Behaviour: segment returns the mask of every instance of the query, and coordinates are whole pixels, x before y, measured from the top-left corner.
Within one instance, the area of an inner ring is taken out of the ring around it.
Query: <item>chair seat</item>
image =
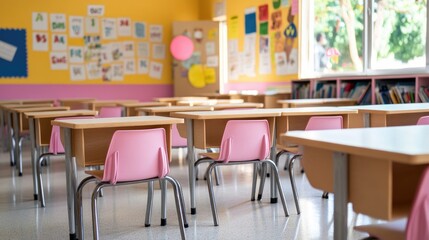
[[[217,152],[214,152],[216,153],[201,153],[200,156],[205,157],[211,158],[211,159],[215,160],[219,159],[219,154],[221,153]]]
[[[90,171],[85,171],[85,175],[86,174],[93,176],[99,180],[103,179],[104,174],[104,170],[92,170]]]
[[[379,224],[375,224],[358,226],[355,227],[355,230],[365,232],[367,232],[370,236],[380,238],[378,239],[395,240],[405,240],[406,238],[406,230],[407,218],[403,218],[401,219],[389,222]]]

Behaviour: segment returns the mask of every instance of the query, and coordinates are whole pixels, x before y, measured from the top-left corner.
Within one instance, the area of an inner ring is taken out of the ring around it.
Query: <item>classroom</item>
[[[426,205],[429,188],[429,150],[425,141],[429,133],[429,53],[427,0],[172,0],[158,1],[114,0],[3,1],[0,15],[0,239],[301,239],[334,240],[355,239],[429,239],[429,212]]]

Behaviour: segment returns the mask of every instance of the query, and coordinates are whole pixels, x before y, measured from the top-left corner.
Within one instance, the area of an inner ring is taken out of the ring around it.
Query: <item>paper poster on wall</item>
[[[52,34],[52,50],[55,51],[63,51],[67,50],[67,35],[65,34]]]
[[[216,72],[215,68],[206,67],[205,69],[204,67],[204,79],[206,84],[212,84],[216,83]]]
[[[146,36],[146,23],[144,22],[135,22],[134,25],[134,37],[137,38],[145,38]]]
[[[245,34],[249,34],[256,33],[256,8],[252,7],[253,8],[249,8],[245,9]]]
[[[145,58],[149,58],[149,43],[145,42],[138,42],[138,57]]]
[[[99,19],[95,17],[86,17],[85,20],[85,34],[99,34],[100,30],[99,23]]]
[[[218,56],[208,56],[206,62],[206,66],[209,67],[218,67]]]
[[[150,41],[153,42],[162,42],[163,38],[163,26],[161,25],[150,25],[149,30]]]
[[[105,18],[103,19],[102,20],[102,38],[104,39],[108,39],[110,40],[115,39],[117,38],[116,27],[116,19],[112,18]]]
[[[7,60],[5,61],[12,62],[15,56],[17,50],[17,46],[10,44],[6,42],[0,40],[0,59]]]
[[[203,66],[199,64],[195,64],[189,69],[188,74],[188,80],[191,85],[196,88],[202,88],[206,86],[206,84],[204,76],[204,68]]]
[[[26,29],[4,29],[0,28],[0,78],[7,77],[28,77],[27,55],[26,38]]]
[[[104,44],[101,46],[100,55],[101,62],[102,64],[111,63],[113,60],[112,56],[111,45],[109,44]]]
[[[204,32],[203,28],[195,28],[193,31],[193,36],[194,40],[198,43],[201,43],[203,41],[204,37]]]
[[[265,5],[262,5],[258,7],[259,13],[259,21],[268,21],[269,16],[268,15],[268,4],[263,4]]]
[[[122,44],[120,43],[111,43],[110,46],[111,54],[113,62],[114,61],[122,60],[121,59],[124,55],[123,53]]]
[[[244,43],[243,60],[242,58],[243,69],[243,73],[248,76],[251,77],[255,76],[255,71],[256,63],[255,65],[256,53],[256,33],[252,33],[254,34],[246,34],[245,36]]]
[[[207,38],[210,42],[211,41],[216,39],[217,38],[218,30],[217,28],[214,28],[209,30],[208,29]]]
[[[131,19],[126,17],[122,17],[117,19],[118,29],[118,36],[131,36]]]
[[[153,44],[152,47],[152,54],[154,59],[165,59],[165,44]]]
[[[241,68],[240,55],[238,51],[238,39],[230,39],[228,42],[228,75],[229,79],[233,80],[237,80],[238,79],[240,74],[241,74]]]
[[[84,52],[84,57],[85,61],[98,61],[100,57],[101,47],[100,36],[84,36],[84,45],[85,43]]]
[[[105,11],[105,9],[104,5],[89,5],[88,8],[88,13],[87,11],[88,16],[103,16]]]
[[[140,59],[142,58],[138,59],[138,74],[148,74],[149,70],[149,61],[146,59]]]
[[[41,31],[47,31],[48,29],[48,14],[45,12],[33,12],[32,15],[32,30]]]
[[[50,55],[50,61],[51,69],[54,70],[67,70],[68,68],[67,52],[51,52]]]
[[[83,47],[75,46],[70,46],[69,49],[69,62],[72,63],[83,63],[84,61],[84,52]]]
[[[275,55],[276,73],[278,75],[287,75],[288,73],[288,68],[287,64],[286,53],[284,52],[277,52],[273,55]]]
[[[133,59],[124,59],[124,74],[127,75],[131,75],[136,73],[136,67],[135,60]]]
[[[151,61],[149,66],[149,75],[151,78],[160,79],[161,79],[162,76],[163,64],[158,62]]]
[[[76,65],[71,64],[70,67],[70,79],[73,81],[81,81],[86,79],[85,74],[85,69],[84,65],[80,64]]]
[[[272,0],[273,6],[274,9],[278,9],[281,5],[281,0]]]
[[[84,35],[83,27],[84,23],[84,18],[80,16],[70,16],[69,19],[69,37],[72,38],[82,38]]]
[[[87,77],[89,80],[102,79],[102,69],[101,65],[96,62],[91,62],[86,64],[86,69]]]
[[[50,18],[51,28],[50,27],[51,32],[66,32],[66,15],[64,14],[50,14]]]
[[[134,51],[135,47],[134,46],[134,42],[132,41],[126,41],[122,43],[123,47],[123,56],[126,57],[134,57]]]
[[[298,52],[296,48],[293,48],[291,52],[289,57],[289,61],[287,63],[287,74],[297,74],[298,72]]]
[[[122,81],[124,77],[124,65],[122,64],[112,64],[112,80],[117,81]]]
[[[110,81],[112,80],[113,72],[113,68],[111,64],[112,63],[107,63],[102,65],[102,80],[105,81]]]
[[[228,37],[232,39],[238,38],[239,34],[239,20],[238,16],[233,16],[229,18],[228,25]]]
[[[211,41],[210,42],[206,42],[205,45],[206,55],[212,55],[216,54],[216,47],[215,42]]]
[[[259,41],[260,45],[259,52],[259,73],[262,74],[270,74],[271,72],[271,67],[272,69],[271,63],[270,46],[269,37],[267,36],[260,36],[260,40]]]
[[[297,0],[290,0],[292,1],[291,4],[291,12],[292,16],[294,16],[298,14],[299,12],[299,1]]]
[[[281,10],[280,10],[273,12],[271,15],[271,28],[272,30],[276,30],[280,29],[280,28],[282,24],[282,14]]]
[[[33,32],[33,41],[32,39],[33,45],[33,50],[36,51],[48,51],[48,33],[44,32]]]
[[[285,7],[289,6],[289,0],[281,0],[281,6]]]

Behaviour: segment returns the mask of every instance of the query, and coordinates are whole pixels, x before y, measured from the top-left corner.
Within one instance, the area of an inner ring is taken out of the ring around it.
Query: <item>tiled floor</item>
[[[281,170],[281,177],[290,213],[290,217],[285,217],[280,204],[269,204],[268,180],[262,201],[250,202],[252,167],[245,165],[222,168],[221,185],[215,188],[220,223],[218,227],[213,226],[206,183],[201,180],[197,182],[197,215],[190,215],[190,209],[186,208],[190,227],[186,229],[187,239],[333,239],[333,199],[332,194],[328,200],[321,198],[321,192],[312,188],[304,175],[297,173],[297,183],[299,190],[302,213],[297,215],[293,201],[289,179],[285,171]],[[39,207],[39,203],[33,200],[31,169],[29,152],[27,149],[24,153],[24,176],[18,177],[14,168],[9,166],[9,154],[0,152],[0,239],[68,239],[68,232],[64,162],[62,158],[52,159],[49,167],[45,168],[44,173],[46,186],[47,206],[43,208]],[[168,226],[160,227],[160,190],[155,191],[154,208],[151,227],[145,228],[144,223],[146,200],[145,184],[109,188],[104,191],[104,197],[99,199],[100,223],[100,239],[180,239],[178,224],[171,187],[169,188],[168,203]],[[182,185],[185,196],[185,202],[189,208],[189,195],[187,167],[182,150],[174,149],[170,175],[178,179]],[[87,239],[92,239],[90,204],[90,189],[94,185],[89,185],[84,194],[84,207],[85,235]],[[365,216],[353,214],[349,205],[350,239],[361,239],[367,235],[352,230],[354,224],[364,224],[374,221]],[[80,171],[80,179],[85,175]]]

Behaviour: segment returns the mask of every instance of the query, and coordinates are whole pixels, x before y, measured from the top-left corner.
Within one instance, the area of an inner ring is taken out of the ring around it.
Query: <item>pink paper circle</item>
[[[185,60],[191,57],[194,49],[194,45],[191,39],[185,36],[181,35],[175,37],[172,41],[170,45],[170,50],[174,58],[178,60]]]

